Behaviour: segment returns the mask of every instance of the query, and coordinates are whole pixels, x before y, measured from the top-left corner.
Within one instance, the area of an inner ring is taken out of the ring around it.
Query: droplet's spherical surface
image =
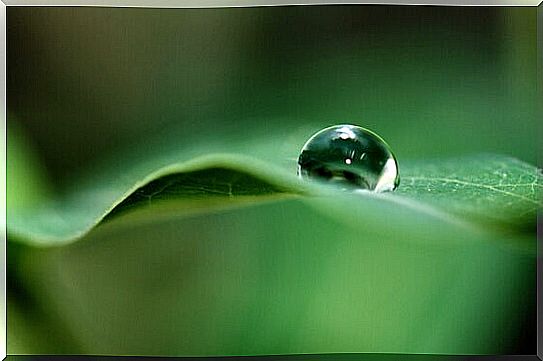
[[[397,188],[400,180],[397,161],[389,146],[382,138],[367,129],[353,125],[336,125],[324,129],[314,134],[305,144],[298,159],[298,175],[305,179],[313,179],[336,183],[351,188],[371,190],[377,192],[391,191]]]

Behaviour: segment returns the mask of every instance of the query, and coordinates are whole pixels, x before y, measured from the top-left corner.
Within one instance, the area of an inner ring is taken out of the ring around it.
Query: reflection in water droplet
[[[315,179],[332,182],[360,189],[372,190],[376,192],[382,192],[396,189],[400,181],[397,162],[390,148],[383,139],[371,131],[355,125],[338,125],[323,129],[312,136],[302,148],[298,161],[298,175],[305,179]]]

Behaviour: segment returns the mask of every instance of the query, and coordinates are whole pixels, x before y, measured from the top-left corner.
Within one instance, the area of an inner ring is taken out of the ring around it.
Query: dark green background
[[[189,144],[203,141],[213,133],[224,134],[225,140],[267,134],[309,134],[323,126],[338,123],[354,123],[373,129],[391,144],[399,159],[436,157],[479,152],[494,152],[508,154],[535,164],[538,131],[536,109],[536,8],[433,7],[385,6],[290,6],[286,7],[206,9],[74,8],[8,8],[8,100],[9,122],[22,124],[57,183],[69,178],[89,162],[116,154],[118,149],[143,151],[153,149],[166,138]]]

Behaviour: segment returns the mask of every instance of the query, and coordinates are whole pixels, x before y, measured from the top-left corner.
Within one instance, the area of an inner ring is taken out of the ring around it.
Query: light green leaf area
[[[501,225],[535,227],[537,209],[542,205],[541,195],[543,174],[540,169],[513,158],[509,157],[485,154],[476,156],[444,160],[425,161],[409,164],[399,193],[407,195],[420,202],[432,204],[448,212],[476,221],[491,221]]]
[[[22,241],[44,246],[68,243],[81,237],[105,219],[111,219],[132,209],[152,204],[162,204],[144,216],[149,219],[169,211],[178,215],[189,215],[239,205],[252,206],[260,202],[303,195],[309,203],[312,197],[325,198],[332,206],[344,199],[349,201],[346,212],[357,213],[361,217],[380,218],[387,221],[377,221],[376,226],[390,227],[388,212],[399,213],[398,217],[418,215],[420,220],[430,218],[451,224],[477,226],[491,224],[500,228],[517,229],[535,227],[536,211],[541,204],[542,172],[535,167],[512,158],[496,155],[482,155],[452,159],[400,163],[401,184],[397,192],[379,195],[368,192],[342,192],[317,182],[304,183],[295,174],[295,160],[287,167],[243,155],[216,153],[153,169],[131,169],[125,173],[114,172],[110,175],[95,175],[77,183],[70,191],[49,202],[41,202],[33,207],[12,207],[8,231]]]

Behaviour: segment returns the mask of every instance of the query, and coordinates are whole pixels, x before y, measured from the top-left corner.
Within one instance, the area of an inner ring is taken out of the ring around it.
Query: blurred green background
[[[272,143],[273,155],[294,168],[298,150],[313,131],[334,123],[355,123],[374,130],[390,143],[402,167],[402,160],[438,158],[481,152],[505,153],[536,165],[539,123],[536,105],[536,8],[369,6],[291,6],[260,8],[196,9],[8,7],[8,164],[16,168],[19,194],[8,194],[8,217],[10,197],[22,205],[44,202],[48,195],[40,174],[54,191],[77,190],[80,175],[102,169],[101,161],[122,169],[172,147],[216,150],[228,144],[241,144],[238,151],[249,156],[253,150],[243,139]],[[501,234],[495,242],[427,218],[402,218],[398,225],[388,220],[351,222],[332,214],[350,201],[293,200],[184,218],[154,219],[142,224],[129,220],[107,222],[73,245],[45,250],[9,243],[10,287],[11,350],[46,353],[145,354],[247,354],[290,352],[532,353],[535,346],[535,262],[534,255],[510,250],[501,241],[534,240],[535,235]]]
[[[74,8],[8,8],[8,99],[9,123],[20,122],[58,185],[89,163],[122,150],[150,150],[167,138],[190,144],[220,133],[227,139],[278,133],[308,135],[323,126],[338,123],[355,123],[374,130],[389,142],[400,159],[437,157],[478,152],[496,152],[511,155],[533,164],[537,163],[536,68],[536,8],[368,6],[289,6],[285,7],[204,9]]]

